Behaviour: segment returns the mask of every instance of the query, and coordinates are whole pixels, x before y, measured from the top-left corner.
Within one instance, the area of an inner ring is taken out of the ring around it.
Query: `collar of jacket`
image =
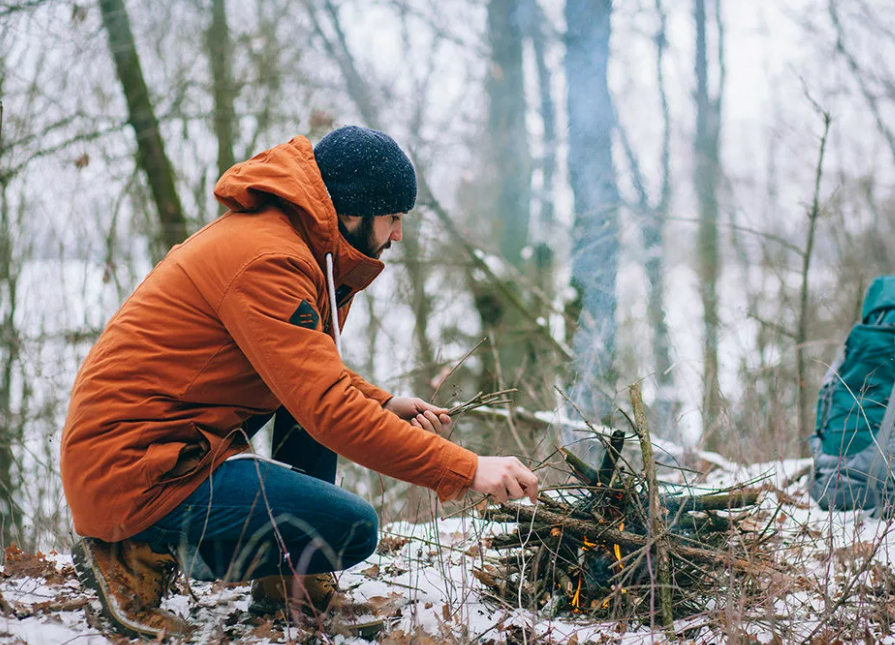
[[[332,252],[334,260],[334,280],[337,287],[348,286],[352,293],[366,288],[384,269],[384,264],[379,260],[367,257],[352,247],[339,232],[337,215],[316,163],[311,143],[306,137],[298,136],[286,143],[276,146],[230,168],[217,182],[214,193],[217,200],[232,211],[243,212],[257,210],[274,198],[287,213],[296,229],[308,244],[321,270],[326,272],[325,255]]]

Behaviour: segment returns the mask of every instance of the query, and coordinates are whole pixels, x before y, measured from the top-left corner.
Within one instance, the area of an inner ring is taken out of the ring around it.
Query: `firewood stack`
[[[633,619],[652,624],[657,619],[670,629],[674,620],[693,615],[761,591],[762,579],[781,572],[760,547],[773,536],[773,517],[758,522],[758,491],[740,487],[701,495],[680,495],[681,486],[658,481],[639,388],[632,386],[634,434],[639,438],[644,467],[637,473],[621,455],[627,434],[615,429],[607,443],[601,467],[595,469],[564,448],[562,452],[572,481],[540,495],[538,505],[507,503],[485,509],[482,514],[491,521],[515,523],[513,531],[492,537],[490,547],[501,552],[501,557],[486,558],[474,573],[487,589],[487,598],[504,606],[532,608],[558,613],[586,614],[598,618]]]

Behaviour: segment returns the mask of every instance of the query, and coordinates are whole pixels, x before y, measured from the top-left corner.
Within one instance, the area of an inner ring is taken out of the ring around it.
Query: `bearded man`
[[[232,167],[217,181],[215,196],[229,211],[171,250],[108,323],[77,375],[62,441],[62,477],[76,532],[82,537],[73,552],[81,580],[97,591],[106,615],[124,634],[153,637],[189,631],[185,620],[159,608],[168,581],[180,562],[193,578],[254,581],[251,610],[260,614],[299,608],[312,613],[326,611],[336,589],[331,573],[357,564],[375,552],[378,530],[377,512],[367,502],[335,485],[337,454],[392,477],[430,488],[444,501],[459,497],[470,489],[503,500],[537,496],[538,478],[513,457],[479,457],[439,435],[451,424],[445,410],[415,398],[393,396],[348,369],[341,360],[341,332],[353,298],[385,268],[378,256],[402,238],[402,218],[415,206],[416,178],[411,161],[385,133],[354,126],[332,131],[314,147],[301,136]],[[247,453],[250,438],[275,414],[271,461]]]

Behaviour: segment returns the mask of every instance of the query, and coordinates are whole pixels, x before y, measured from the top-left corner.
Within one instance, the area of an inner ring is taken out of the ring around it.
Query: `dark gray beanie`
[[[417,189],[415,171],[409,159],[392,138],[382,132],[358,126],[348,126],[333,131],[324,137],[314,148],[314,154],[324,182],[338,214],[359,216],[392,214],[408,212],[414,207]]]

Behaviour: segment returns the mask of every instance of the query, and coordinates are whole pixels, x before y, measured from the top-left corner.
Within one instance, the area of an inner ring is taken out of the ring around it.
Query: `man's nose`
[[[389,239],[396,242],[400,242],[402,239],[402,224],[399,220],[393,228],[392,233]]]

